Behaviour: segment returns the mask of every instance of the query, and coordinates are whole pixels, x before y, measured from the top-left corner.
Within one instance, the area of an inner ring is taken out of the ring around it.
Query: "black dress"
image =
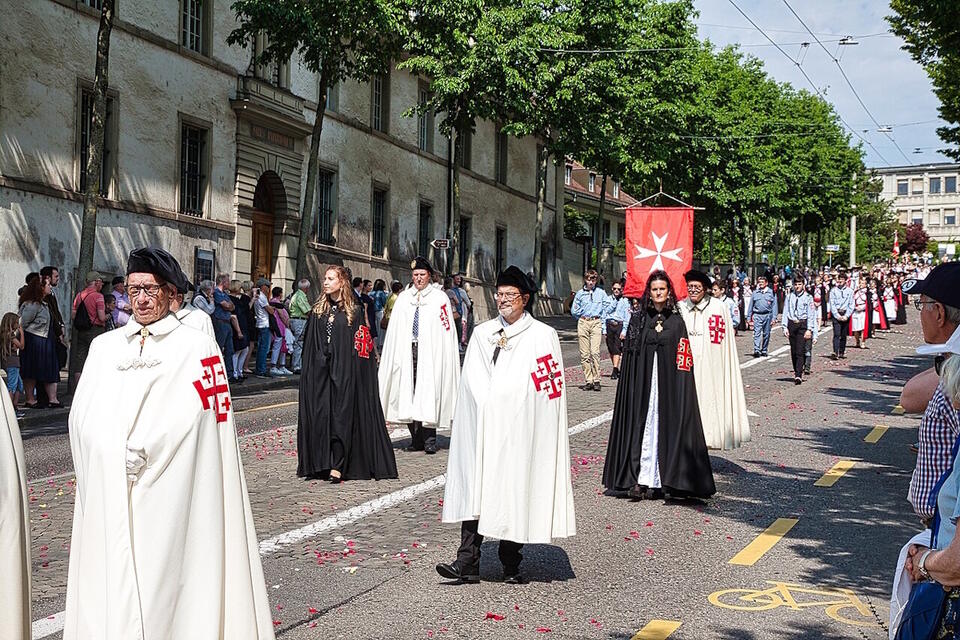
[[[640,474],[644,431],[650,398],[654,359],[656,354],[659,393],[658,444],[658,460],[662,488],[670,494],[709,497],[716,491],[698,406],[690,348],[685,324],[680,314],[671,308],[659,313],[651,308],[633,311],[628,328],[603,474],[603,483],[607,488],[622,491],[635,487]],[[682,343],[684,348],[678,356],[678,348]]]
[[[898,284],[895,290],[897,305],[897,313],[893,324],[902,325],[907,324],[907,312],[908,296],[903,292],[900,284]]]
[[[335,307],[330,313],[323,316],[309,314],[304,332],[303,366],[301,378],[298,423],[298,476],[327,478],[332,469],[339,470],[344,479],[397,478],[396,463],[379,402],[376,373],[369,374],[369,361],[373,353],[363,338],[359,313],[349,323],[344,312]],[[376,399],[376,411],[370,404]]]

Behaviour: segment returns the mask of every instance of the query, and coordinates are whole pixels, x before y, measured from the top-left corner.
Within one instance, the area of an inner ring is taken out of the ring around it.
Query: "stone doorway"
[[[283,192],[283,184],[275,173],[268,171],[262,174],[258,180],[254,195],[251,215],[252,227],[251,250],[251,278],[254,282],[261,277],[272,281],[276,265],[275,239],[276,211],[285,207],[285,196]]]

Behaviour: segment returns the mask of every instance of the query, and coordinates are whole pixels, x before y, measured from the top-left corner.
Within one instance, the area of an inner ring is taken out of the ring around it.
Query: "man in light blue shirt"
[[[754,333],[754,350],[753,357],[765,357],[767,354],[772,323],[778,312],[776,294],[767,285],[767,279],[765,275],[759,275],[756,280],[757,286],[752,295],[745,314],[748,321],[753,327]]]
[[[793,289],[787,294],[782,313],[781,325],[785,336],[789,338],[793,365],[795,374],[794,383],[801,384],[806,358],[806,341],[812,339],[816,331],[816,324],[813,298],[805,289],[804,277],[798,273],[793,278]]]
[[[622,342],[625,337],[630,318],[630,301],[622,295],[623,286],[619,280],[611,286],[611,295],[607,296],[601,322],[602,333],[606,338],[606,342],[613,366],[611,380],[617,380],[619,376],[619,368],[622,351]]]
[[[828,311],[831,315],[833,323],[833,350],[832,359],[845,358],[845,351],[850,322],[854,309],[853,290],[847,285],[847,274],[845,270],[839,270],[836,285],[829,293]]]
[[[572,316],[578,319],[578,345],[586,383],[580,389],[599,391],[601,387],[600,382],[600,346],[602,339],[602,317],[607,297],[603,289],[597,287],[598,273],[590,268],[584,275],[584,287],[575,294],[571,310]]]

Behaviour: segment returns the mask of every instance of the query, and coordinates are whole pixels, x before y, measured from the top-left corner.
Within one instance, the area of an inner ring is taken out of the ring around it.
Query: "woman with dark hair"
[[[664,490],[673,497],[708,497],[716,492],[700,416],[693,373],[693,359],[685,323],[677,308],[675,289],[664,270],[650,273],[640,305],[632,311],[625,342],[620,381],[618,385],[602,481],[609,490],[628,491],[629,498],[662,497]]]
[[[38,383],[43,385],[50,409],[62,407],[57,398],[57,387],[59,380],[59,362],[56,349],[57,338],[52,325],[50,309],[44,300],[52,291],[51,279],[38,277],[30,280],[22,291],[19,300],[19,313],[25,337],[24,349],[21,354],[21,371],[26,399],[25,403],[28,408],[37,408],[34,392]]]

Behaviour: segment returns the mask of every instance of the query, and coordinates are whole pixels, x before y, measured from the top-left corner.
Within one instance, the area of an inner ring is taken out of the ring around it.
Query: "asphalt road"
[[[657,501],[632,502],[604,495],[600,480],[615,386],[608,380],[600,393],[580,391],[575,339],[569,323],[560,323],[566,374],[578,536],[524,549],[525,586],[503,585],[494,542],[485,543],[481,585],[449,586],[434,571],[435,563],[452,559],[459,541],[459,528],[439,523],[446,452],[431,457],[399,451],[407,443],[396,430],[400,480],[333,485],[296,479],[296,390],[284,388],[237,401],[241,445],[278,638],[521,638],[537,636],[568,638],[885,638],[890,584],[899,547],[919,528],[905,497],[915,458],[907,447],[916,437],[917,418],[891,415],[904,380],[928,364],[912,351],[921,340],[916,325],[872,339],[867,350],[849,349],[846,362],[829,360],[831,334],[825,334],[815,348],[814,374],[802,386],[794,386],[782,335],[774,333],[770,360],[752,360],[749,337],[738,337],[754,440],[737,451],[711,453],[719,494],[704,504]],[[33,428],[24,442],[32,483],[35,637],[59,638],[74,488],[62,424]],[[815,486],[833,466],[852,464],[831,486]]]

